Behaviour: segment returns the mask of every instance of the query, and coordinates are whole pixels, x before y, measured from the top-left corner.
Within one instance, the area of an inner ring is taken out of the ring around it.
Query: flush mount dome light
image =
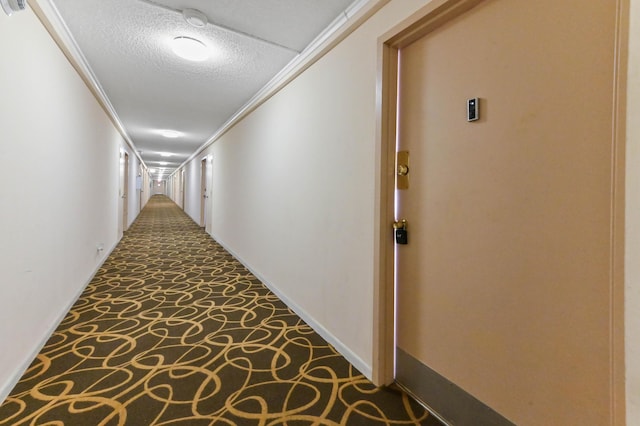
[[[160,130],[159,133],[163,136],[167,138],[176,138],[182,135],[182,133],[174,130]]]
[[[1,4],[4,11],[7,15],[11,16],[13,12],[17,12],[26,9],[26,0],[0,0],[0,4]]]
[[[172,44],[172,49],[175,54],[185,59],[193,61],[205,61],[209,56],[209,50],[204,43],[194,38],[184,36],[180,36],[173,39]]]

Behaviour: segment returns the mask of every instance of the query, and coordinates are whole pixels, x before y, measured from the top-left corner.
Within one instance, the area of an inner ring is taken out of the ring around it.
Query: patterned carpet
[[[229,254],[166,197],[155,195],[105,263],[7,399],[0,407],[0,425],[105,425],[419,425],[439,425],[437,421],[404,394],[376,388]]]

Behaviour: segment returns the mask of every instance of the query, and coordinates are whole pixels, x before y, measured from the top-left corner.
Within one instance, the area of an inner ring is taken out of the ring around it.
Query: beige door
[[[123,207],[123,231],[126,231],[128,228],[128,201],[129,179],[129,155],[125,151],[123,166],[124,170],[123,175],[123,187],[122,191]]]
[[[616,2],[612,0],[542,0],[536,1],[488,0],[399,50],[398,150],[409,150],[409,189],[397,191],[397,219],[408,220],[408,245],[397,245],[397,380],[457,424],[487,425],[480,402],[498,412],[485,414],[502,425],[507,419],[520,425],[612,425],[612,257],[613,156]],[[480,120],[467,122],[467,99],[480,98]]]

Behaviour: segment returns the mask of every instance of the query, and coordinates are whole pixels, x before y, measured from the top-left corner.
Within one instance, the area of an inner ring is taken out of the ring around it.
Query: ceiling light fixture
[[[167,138],[176,138],[182,135],[182,133],[174,130],[160,130],[159,133],[163,136]]]
[[[163,157],[170,157],[174,154],[166,152],[162,152],[159,154]]]
[[[158,164],[162,165],[160,166],[164,166],[168,165],[168,162],[159,162]]]
[[[18,12],[26,8],[26,0],[0,0],[0,3],[5,13],[9,16],[11,16],[13,12]]]
[[[204,61],[210,56],[209,50],[204,43],[194,38],[184,36],[180,36],[173,39],[172,44],[172,49],[175,54],[185,59],[193,61]]]
[[[201,12],[195,9],[183,9],[183,16],[187,23],[197,28],[201,28],[207,25],[208,21],[207,17]]]

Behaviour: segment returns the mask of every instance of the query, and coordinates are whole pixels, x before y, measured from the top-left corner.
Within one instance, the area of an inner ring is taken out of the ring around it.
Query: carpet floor
[[[0,408],[0,425],[105,425],[405,425],[440,425],[437,420],[404,394],[374,386],[237,261],[165,196],[154,196],[83,293]]]

